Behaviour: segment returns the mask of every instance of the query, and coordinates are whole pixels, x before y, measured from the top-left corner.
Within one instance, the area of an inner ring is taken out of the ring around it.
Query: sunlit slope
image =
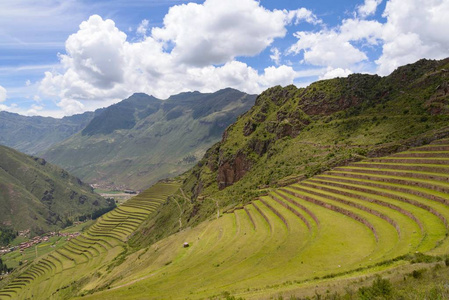
[[[127,239],[144,220],[162,203],[166,201],[167,197],[179,188],[178,183],[158,183],[114,210],[104,215],[86,232],[69,242],[65,246],[54,251],[30,265],[27,269],[0,291],[0,299],[25,299],[29,298],[38,299],[63,299],[76,294],[79,287],[92,282],[93,286],[103,272],[108,272],[120,258],[120,254],[125,250]]]
[[[389,157],[372,159],[338,168],[300,183],[273,190],[253,202],[163,240],[126,258],[122,263],[100,278],[96,287],[92,285],[85,287],[84,293],[95,292],[91,296],[87,294],[83,298],[94,299],[201,298],[219,294],[226,291],[246,297],[263,294],[273,288],[277,290],[290,289],[304,281],[330,277],[356,270],[368,272],[383,268],[382,263],[396,258],[399,264],[403,255],[418,252],[433,254],[447,253],[449,249],[448,233],[449,203],[449,140],[439,140],[430,145],[412,149]],[[188,242],[191,246],[184,249],[183,242]],[[97,287],[102,287],[103,291],[98,292]]]
[[[33,235],[60,229],[66,226],[80,217],[92,214],[96,211],[110,209],[113,204],[94,192],[92,188],[64,170],[40,158],[27,155],[10,148],[0,145],[0,224],[8,226],[15,231],[25,230],[29,229]]]

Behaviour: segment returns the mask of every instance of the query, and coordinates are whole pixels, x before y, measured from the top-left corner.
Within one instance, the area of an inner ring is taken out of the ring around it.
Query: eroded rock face
[[[219,189],[221,190],[228,186],[229,186],[241,179],[245,175],[247,171],[249,171],[251,166],[251,162],[244,153],[238,152],[235,157],[230,160],[222,162],[219,165],[217,178],[218,184]]]

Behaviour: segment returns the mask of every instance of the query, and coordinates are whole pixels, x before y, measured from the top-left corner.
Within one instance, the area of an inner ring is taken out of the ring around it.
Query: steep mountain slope
[[[416,262],[437,262],[446,259],[449,248],[449,180],[448,176],[449,156],[449,72],[449,59],[439,61],[424,60],[400,68],[387,77],[355,74],[348,77],[317,82],[304,89],[273,87],[259,96],[254,107],[226,130],[220,143],[215,144],[195,167],[181,176],[182,186],[173,194],[179,185],[153,193],[145,193],[106,215],[82,238],[77,239],[62,251],[25,267],[23,273],[17,272],[0,292],[0,296],[22,298],[39,297],[109,299],[176,298],[229,298],[231,293],[248,298],[274,298],[281,292],[294,293],[300,289],[310,287],[312,294],[316,286],[327,280],[327,288],[335,285],[333,280],[349,275],[358,281],[365,280],[368,274],[397,267],[406,267],[411,272],[424,266],[409,264]],[[124,130],[130,124],[119,122],[111,127],[103,126],[103,132]],[[160,183],[151,190],[155,191],[164,183]]]
[[[206,149],[220,138],[223,130],[241,114],[247,111],[254,103],[256,97],[231,89],[225,89],[212,94],[204,94],[197,92],[183,93],[162,101],[144,94],[135,94],[129,98],[107,108],[93,119],[81,132],[45,152],[43,157],[54,163],[63,167],[85,181],[98,184],[103,187],[114,187],[140,189],[147,187],[159,179],[178,174],[190,168],[204,153]]]
[[[43,159],[26,155],[7,147],[0,146],[0,224],[11,227],[15,230],[24,230],[29,229],[34,233],[39,233],[60,228],[82,216],[89,216],[96,211],[111,207],[109,203],[99,195],[93,193],[92,188],[58,167],[48,163]]]
[[[0,111],[0,144],[13,148],[25,153],[33,155],[46,150],[53,145],[64,140],[84,128],[94,117],[95,113],[89,112],[60,119],[39,116],[29,117],[3,111]]]
[[[315,82],[306,88],[297,88],[293,86],[271,88],[261,94],[253,107],[226,130],[221,141],[209,149],[202,160],[186,174],[182,189],[190,201],[183,204],[183,225],[188,226],[197,224],[216,212],[217,206],[226,209],[247,203],[256,197],[265,193],[267,188],[283,186],[300,181],[335,167],[366,158],[385,155],[428,143],[435,139],[449,136],[449,59],[439,61],[421,60],[413,64],[401,67],[388,76],[354,74],[347,77]],[[147,245],[156,241],[155,236],[161,237],[177,231],[177,226],[160,228],[151,225],[163,220],[147,222],[131,241],[137,245]],[[164,214],[163,219],[177,220],[178,214],[174,206],[171,214]]]
[[[304,287],[311,286],[311,292],[324,281],[348,276],[364,278],[374,272],[407,266],[416,261],[438,262],[444,260],[449,250],[448,220],[449,216],[449,139],[441,139],[427,145],[389,156],[364,160],[282,188],[272,189],[247,204],[225,212],[194,227],[187,228],[150,246],[133,252],[124,244],[144,219],[164,212],[182,193],[177,182],[161,182],[104,216],[86,232],[69,243],[31,265],[0,291],[0,298],[35,299],[82,299],[222,299],[231,293],[250,299],[274,299],[276,295],[286,292],[292,295]],[[421,264],[409,267],[409,271],[423,268]]]
[[[22,267],[13,274],[14,278],[8,277],[9,284],[0,293],[0,300],[5,297],[22,298],[27,297],[43,299],[66,299],[76,295],[76,286],[68,287],[77,280],[87,281],[83,278],[92,277],[92,284],[96,283],[99,272],[108,272],[122,260],[128,248],[126,242],[137,226],[150,215],[174,193],[179,187],[180,183],[175,181],[168,182],[160,182],[140,194],[114,210],[100,217],[94,225],[81,235],[73,239],[62,247],[40,258],[34,263]],[[8,284],[0,280],[0,288]],[[40,289],[40,284],[47,285]]]

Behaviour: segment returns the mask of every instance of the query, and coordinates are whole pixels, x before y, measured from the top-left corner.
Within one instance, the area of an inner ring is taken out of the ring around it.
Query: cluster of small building
[[[47,236],[37,236],[33,238],[26,242],[23,242],[19,244],[19,248],[22,253],[25,249],[26,249],[33,246],[43,242],[45,242],[49,240],[49,237]]]
[[[61,237],[66,237],[67,242],[68,241],[76,237],[81,234],[78,232],[70,233],[54,232],[50,232],[42,236],[38,236],[34,237],[28,241],[20,243],[18,246],[8,247],[1,247],[0,250],[0,255],[4,254],[20,249],[20,252],[22,252],[26,249],[38,244],[41,243],[49,241],[50,237],[58,236]],[[23,234],[22,236],[29,234],[29,229],[28,232]],[[19,237],[21,234],[21,232],[19,232]]]
[[[15,246],[17,247],[1,247],[0,250],[0,255],[3,254],[11,252],[17,249],[19,247]]]
[[[80,232],[76,232],[72,233],[59,233],[59,236],[66,237],[68,238],[65,240],[69,241],[73,238],[74,238],[80,235]]]

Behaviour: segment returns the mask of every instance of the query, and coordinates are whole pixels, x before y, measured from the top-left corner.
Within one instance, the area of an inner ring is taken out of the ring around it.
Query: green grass
[[[179,183],[160,183],[130,200],[119,208],[101,217],[92,225],[88,222],[69,228],[66,232],[71,232],[86,229],[82,235],[58,246],[56,250],[44,248],[48,245],[56,245],[53,239],[47,243],[38,245],[48,251],[40,253],[41,259],[37,260],[11,281],[6,290],[10,287],[14,288],[15,292],[9,293],[15,297],[37,297],[46,298],[57,293],[60,297],[65,297],[73,292],[73,282],[78,280],[85,281],[95,284],[98,270],[107,271],[112,266],[120,262],[126,248],[125,241],[142,222],[146,218],[163,202],[165,198],[179,188]],[[23,255],[32,255],[29,251],[25,251]],[[155,205],[146,205],[153,202]],[[21,283],[24,279],[26,284]]]
[[[381,168],[370,167],[371,161],[362,168],[368,173],[361,173],[360,163],[341,168],[288,187],[272,191],[240,209],[231,210],[218,218],[214,217],[195,227],[183,230],[127,257],[108,274],[99,280],[98,285],[85,289],[86,299],[136,299],[144,297],[183,298],[205,298],[228,291],[237,296],[242,295],[249,298],[275,290],[282,291],[305,285],[307,282],[333,278],[344,278],[346,274],[368,274],[407,264],[407,256],[419,252],[434,254],[448,253],[447,226],[443,221],[449,217],[449,206],[444,203],[444,199],[449,199],[449,193],[429,189],[447,186],[444,167],[427,173],[418,170],[426,164],[402,164],[410,167],[407,172]],[[184,242],[190,242],[190,248],[181,247]],[[439,197],[434,199],[426,198],[425,195]],[[425,176],[418,179],[411,175]]]
[[[87,282],[75,289],[70,288],[57,293],[62,297],[67,293],[84,294],[87,299],[92,291],[98,291],[91,296],[95,299],[132,299],[142,297],[163,297],[183,298],[186,294],[194,298],[207,297],[219,291],[231,290],[238,294],[256,293],[273,286],[284,286],[286,282],[297,283],[359,270],[375,270],[377,264],[417,251],[436,252],[447,248],[446,227],[442,220],[430,210],[438,211],[444,218],[449,217],[449,209],[444,203],[429,200],[405,191],[424,191],[436,196],[448,198],[447,194],[407,184],[415,183],[445,187],[446,183],[435,180],[408,178],[406,172],[398,172],[393,176],[386,176],[388,169],[364,167],[365,171],[374,170],[380,174],[369,174],[369,179],[363,178],[360,168],[350,166],[286,188],[273,191],[241,209],[225,214],[162,240],[145,249],[124,256],[126,237],[171,193],[176,189],[176,185],[161,184],[135,197],[115,210],[103,216],[80,237],[68,243],[46,259],[56,267],[45,263],[38,264],[28,272],[34,279],[25,287],[12,285],[23,297],[34,295],[35,288],[54,290],[72,282]],[[55,281],[41,280],[56,273],[72,275],[65,280]],[[416,174],[434,176],[445,172],[441,173],[416,172]],[[191,247],[183,248],[183,242],[188,242]],[[341,182],[340,179],[355,181],[356,183]],[[387,182],[392,180],[400,180],[401,184]],[[400,201],[401,197],[407,197],[409,202]],[[74,276],[73,272],[78,269],[83,271]],[[395,206],[403,210],[393,209],[386,204]],[[177,288],[173,290],[173,282],[177,282]],[[384,191],[385,195],[374,194]],[[376,183],[372,187],[366,183]],[[403,189],[398,192],[394,187]]]

